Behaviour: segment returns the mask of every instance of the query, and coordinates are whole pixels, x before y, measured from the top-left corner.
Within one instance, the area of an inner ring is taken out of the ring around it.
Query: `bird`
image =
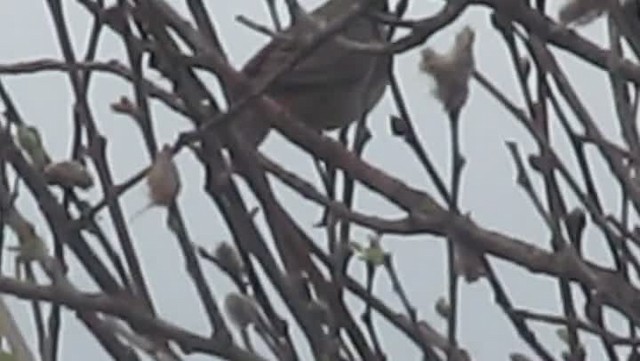
[[[327,40],[314,49],[291,69],[271,83],[266,89],[265,94],[289,111],[294,117],[317,131],[331,130],[343,127],[365,115],[376,105],[383,95],[389,80],[388,72],[392,55],[367,53],[346,47],[334,37]],[[294,40],[319,29],[318,24],[327,24],[343,13],[359,0],[330,0],[306,16],[299,16],[295,22],[279,36],[274,37],[245,64],[241,71],[253,82],[258,83],[269,77],[299,49],[301,43]],[[385,40],[388,29],[363,13],[353,19],[336,35],[347,39],[362,43],[381,42]],[[240,134],[251,144],[258,146],[263,142],[270,130],[268,119],[263,118],[266,115],[250,108],[243,111],[235,122]],[[387,9],[387,0],[368,0],[368,4],[372,10],[383,11]]]

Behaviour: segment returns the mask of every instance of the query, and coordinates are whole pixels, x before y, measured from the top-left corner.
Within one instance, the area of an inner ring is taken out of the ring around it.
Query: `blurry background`
[[[516,121],[476,84],[472,83],[470,100],[462,112],[463,152],[467,159],[460,205],[481,226],[497,230],[549,249],[549,234],[524,193],[515,184],[515,171],[504,141],[513,140],[519,144],[523,153],[535,150],[533,143]],[[133,222],[132,233],[157,307],[163,318],[203,334],[208,330],[199,301],[184,268],[184,263],[174,238],[164,225],[165,209],[153,209]],[[70,155],[72,122],[72,94],[67,75],[59,72],[42,72],[28,75],[0,75],[24,118],[38,127],[53,158],[64,159]],[[446,241],[427,237],[385,237],[382,245],[390,252],[419,315],[446,334],[446,322],[434,312],[435,301],[446,294]],[[518,351],[532,356],[494,302],[490,288],[482,280],[472,285],[461,284],[459,342],[477,360],[506,360],[510,352]],[[132,86],[112,76],[95,73],[90,88],[90,104],[101,131],[108,139],[107,150],[116,182],[123,181],[150,163],[138,129],[131,119],[110,111],[110,105],[123,95],[133,98]],[[0,4],[0,64],[6,64],[43,58],[63,59],[45,1],[4,0]],[[449,177],[449,145],[448,122],[441,106],[431,95],[433,80],[418,71],[419,48],[397,56],[395,67],[412,116],[431,157],[435,160],[444,179]],[[518,104],[523,104],[504,42],[489,24],[490,11],[473,6],[456,23],[429,39],[428,45],[442,51],[449,48],[457,31],[469,24],[476,32],[475,54],[477,67]],[[405,144],[390,134],[389,115],[398,113],[388,93],[372,114],[369,123],[374,136],[363,155],[366,160],[411,185],[435,194],[433,185]],[[226,227],[209,198],[203,194],[203,175],[191,152],[181,152],[177,159],[184,186],[179,202],[193,240],[211,249],[220,241],[230,239]],[[269,39],[235,21],[236,16],[243,15],[259,23],[271,25],[264,0],[207,0],[208,5],[223,45],[238,68]],[[557,50],[575,87],[603,131],[612,139],[618,139],[607,74]],[[549,278],[529,274],[526,270],[492,259],[515,304],[543,312],[561,312],[557,284]],[[108,359],[100,346],[68,310],[64,312],[60,360]],[[320,185],[311,157],[297,149],[273,131],[262,150],[288,168]],[[64,1],[66,15],[78,57],[84,54],[92,21],[88,13],[73,1]],[[281,186],[276,186],[278,196],[305,229],[312,229],[323,211]],[[190,123],[155,101],[152,114],[160,142],[173,142],[179,131],[189,129]],[[383,346],[389,351],[389,360],[418,360],[420,353],[397,332],[380,322]],[[619,196],[608,171],[597,157],[593,164],[606,208],[612,211],[619,209]],[[383,200],[359,189],[355,206],[369,214],[394,215],[397,211]],[[29,303],[6,296],[28,340],[36,344]],[[123,44],[108,29],[100,42],[98,60],[125,59]],[[17,206],[38,226],[37,231],[46,239],[51,239],[33,201],[25,193]],[[122,197],[128,217],[146,204],[146,188],[140,185]],[[209,264],[202,265],[220,301],[232,284]],[[434,13],[442,6],[442,1],[410,1],[409,17],[422,18]],[[606,48],[605,20],[599,20],[577,31]],[[566,346],[557,337],[553,327],[535,327],[543,343],[559,354]],[[400,305],[386,276],[376,278],[375,292],[400,310]],[[601,241],[591,242],[586,234],[586,255],[607,265]],[[71,261],[70,277],[81,288],[91,291],[95,287]],[[353,240],[364,242],[370,233],[355,226]],[[563,136],[555,136],[554,143],[560,155],[568,144]],[[364,267],[361,262],[352,262],[350,272],[362,278]],[[310,234],[324,245],[324,230],[313,229]],[[11,274],[15,266],[9,258],[1,271]],[[167,0],[186,14],[184,1]],[[309,10],[321,2],[307,0],[300,3]],[[560,2],[549,2],[551,16],[555,16]],[[167,84],[155,71],[147,76],[162,84]],[[90,200],[99,201],[98,189],[88,192]],[[566,164],[574,169],[573,157],[566,157]],[[209,86],[216,88],[215,80],[209,75]],[[112,229],[109,221],[101,220],[106,229]],[[603,355],[590,353],[591,359],[598,359]],[[250,205],[258,204],[246,193]],[[205,359],[190,355],[189,360]]]

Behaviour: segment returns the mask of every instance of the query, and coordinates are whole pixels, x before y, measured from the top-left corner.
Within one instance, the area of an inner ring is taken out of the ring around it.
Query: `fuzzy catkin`
[[[215,250],[215,257],[221,266],[227,270],[234,277],[241,278],[244,272],[244,267],[242,261],[238,252],[233,246],[226,242],[221,242]]]
[[[28,155],[35,168],[42,170],[51,163],[51,159],[44,148],[41,136],[36,128],[32,126],[28,126],[24,124],[20,124],[17,128],[16,137],[18,142],[21,147]]]
[[[422,59],[420,65],[420,69],[433,77],[436,83],[435,95],[443,105],[444,109],[449,113],[459,112],[466,102],[468,97],[469,91],[468,83],[474,69],[473,43],[474,43],[475,34],[471,28],[467,26],[460,32],[456,36],[454,45],[449,52],[440,54],[430,48],[425,48],[422,52]]]
[[[169,207],[176,199],[180,191],[181,185],[178,170],[173,160],[173,153],[172,148],[168,145],[164,145],[160,152],[156,156],[153,163],[147,172],[146,180],[149,190],[149,203],[144,207],[139,210],[132,215],[131,220],[135,219],[154,206],[158,206]]]
[[[94,184],[93,179],[83,164],[75,160],[63,161],[50,164],[45,167],[43,172],[48,183],[58,185],[65,188],[70,188],[77,187],[85,190],[91,188]]]
[[[162,149],[156,156],[154,162],[148,172],[146,180],[149,188],[149,194],[151,205],[155,205],[169,207],[175,200],[180,190],[181,186],[180,180],[177,168],[173,160],[172,148],[168,145],[164,145]]]
[[[224,303],[224,309],[228,316],[238,328],[243,329],[252,324],[257,325],[260,321],[260,314],[256,302],[249,296],[234,292],[230,292],[225,298]]]

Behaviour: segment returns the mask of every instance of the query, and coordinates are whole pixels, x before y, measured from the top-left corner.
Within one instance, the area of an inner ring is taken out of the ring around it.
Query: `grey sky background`
[[[538,246],[548,248],[549,234],[525,195],[515,184],[514,168],[504,141],[515,140],[523,153],[535,150],[534,144],[517,122],[474,82],[469,102],[462,113],[463,150],[467,159],[461,205],[480,225],[519,237]],[[204,334],[209,332],[176,242],[164,225],[165,210],[153,209],[136,220],[131,229],[154,299],[163,318]],[[72,95],[67,77],[64,73],[40,73],[26,76],[1,76],[25,119],[39,128],[54,159],[65,159],[69,155],[72,118]],[[445,322],[434,313],[433,306],[438,297],[446,295],[445,240],[428,237],[385,237],[383,246],[393,253],[394,261],[420,317],[446,333]],[[472,285],[461,284],[460,344],[477,360],[506,360],[510,351],[532,355],[495,304],[489,286],[481,281]],[[92,110],[102,132],[108,139],[108,155],[117,182],[124,180],[148,164],[150,157],[144,151],[139,131],[131,120],[111,112],[109,105],[123,95],[132,95],[132,88],[112,75],[94,75],[90,91]],[[62,58],[45,1],[4,0],[0,4],[0,64],[42,58]],[[431,156],[446,180],[449,173],[449,140],[447,120],[440,106],[431,95],[432,81],[417,70],[419,51],[415,49],[397,57],[396,67],[410,111]],[[427,44],[439,50],[449,49],[456,31],[469,24],[476,32],[475,52],[477,67],[519,105],[522,101],[505,46],[488,22],[490,12],[474,7],[452,26],[432,37]],[[374,137],[366,151],[365,159],[410,184],[435,194],[432,184],[404,143],[390,135],[388,116],[397,112],[388,94],[371,115],[370,124]],[[193,240],[210,248],[230,236],[211,200],[202,192],[203,175],[191,154],[183,152],[177,158],[183,184],[179,202]],[[238,68],[269,39],[236,22],[234,17],[241,14],[264,24],[269,24],[264,0],[207,0],[210,10],[225,47]],[[558,51],[574,85],[604,133],[618,139],[606,74],[579,62],[570,55]],[[557,284],[548,278],[529,274],[526,270],[492,259],[516,306],[547,312],[559,312]],[[65,311],[61,360],[106,359],[104,352],[69,311]],[[273,133],[262,151],[319,185],[310,157]],[[92,20],[76,2],[66,0],[65,9],[78,58],[83,57]],[[152,113],[160,142],[172,142],[180,131],[189,129],[189,122],[155,102]],[[277,187],[278,196],[296,217],[298,224],[309,230],[319,218],[322,210],[282,187]],[[380,323],[390,360],[419,360],[417,349],[384,323]],[[616,212],[619,207],[617,187],[599,158],[593,157],[599,189],[609,212]],[[360,187],[357,194],[357,208],[367,213],[390,216],[401,214],[397,210]],[[107,29],[101,39],[98,60],[124,59],[122,43]],[[6,297],[16,314],[27,338],[36,345],[29,303]],[[36,224],[38,233],[46,240],[50,237],[33,201],[24,189],[18,207]],[[129,216],[146,204],[146,189],[139,185],[123,197],[125,211]],[[588,231],[586,254],[594,260],[609,262],[598,234]],[[207,264],[202,264],[219,301],[232,285]],[[413,0],[409,15],[422,18],[442,7],[440,1]],[[606,47],[605,20],[600,20],[578,31]],[[543,343],[552,346],[558,357],[563,345],[551,327],[534,327]],[[377,278],[376,292],[402,311],[386,276]],[[92,291],[95,287],[72,261],[71,279],[81,288]],[[556,128],[554,142],[560,150],[567,149],[567,141]],[[363,265],[353,261],[350,273],[363,276]],[[354,240],[364,242],[369,232],[356,228]],[[309,231],[318,243],[324,241],[324,231],[317,229]],[[13,260],[5,262],[3,272],[13,272]],[[99,199],[98,190],[93,190],[86,195],[95,202]],[[316,1],[300,1],[308,9],[320,2]],[[566,165],[575,170],[573,158],[565,156]],[[153,80],[164,83],[154,71],[147,75]],[[106,216],[100,222],[110,231],[111,225]],[[183,10],[183,1],[167,0]],[[550,1],[554,17],[558,3]],[[258,204],[247,194],[248,205]],[[357,316],[363,306],[354,303]],[[188,356],[187,360],[200,360],[204,357]],[[595,353],[589,359],[598,359],[603,355]],[[592,341],[588,350],[598,349]],[[209,77],[212,89],[216,83]]]

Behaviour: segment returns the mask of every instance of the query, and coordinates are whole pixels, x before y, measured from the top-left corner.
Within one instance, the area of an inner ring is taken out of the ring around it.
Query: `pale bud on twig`
[[[227,315],[238,328],[243,329],[252,324],[259,324],[260,320],[260,316],[257,304],[251,297],[234,292],[227,294],[224,303],[225,311]]]
[[[154,206],[160,206],[169,207],[175,200],[180,190],[181,186],[178,170],[173,160],[173,154],[171,146],[165,144],[160,152],[158,152],[152,165],[148,170],[146,179],[149,190],[149,196],[150,200],[149,204],[134,214],[133,218],[137,217],[145,211]]]
[[[435,95],[440,101],[448,113],[452,113],[459,112],[462,107],[467,101],[469,92],[469,81],[474,69],[473,44],[475,36],[473,30],[467,26],[456,35],[454,47],[447,53],[440,54],[429,48],[425,48],[422,52],[422,59],[420,65],[420,69],[424,72],[430,74],[436,82]]]
[[[45,167],[43,171],[48,184],[58,185],[65,188],[69,188],[78,187],[82,189],[90,189],[94,184],[93,179],[83,164],[75,160],[63,161],[51,164]]]
[[[18,143],[21,147],[28,155],[35,168],[42,169],[52,161],[44,148],[41,137],[38,131],[35,127],[20,124],[17,128],[16,136]]]
[[[451,307],[447,300],[443,297],[439,297],[436,303],[435,308],[435,309],[439,316],[440,316],[446,319],[450,316],[451,312]]]
[[[244,269],[242,261],[236,249],[227,242],[222,242],[215,248],[215,257],[219,264],[234,277],[241,279]]]
[[[11,208],[7,212],[5,220],[6,222],[16,235],[19,242],[18,246],[10,246],[6,248],[18,253],[15,262],[15,277],[21,280],[22,276],[20,270],[21,265],[33,261],[42,260],[48,253],[46,245],[36,233],[33,225],[22,217],[15,209]]]
[[[604,0],[568,0],[561,8],[558,14],[559,21],[563,24],[568,25],[568,24],[585,25],[592,21],[601,15],[606,11],[608,2]]]
[[[561,327],[556,329],[556,334],[560,340],[561,340],[567,344],[569,344],[569,335],[568,331],[565,327]]]

